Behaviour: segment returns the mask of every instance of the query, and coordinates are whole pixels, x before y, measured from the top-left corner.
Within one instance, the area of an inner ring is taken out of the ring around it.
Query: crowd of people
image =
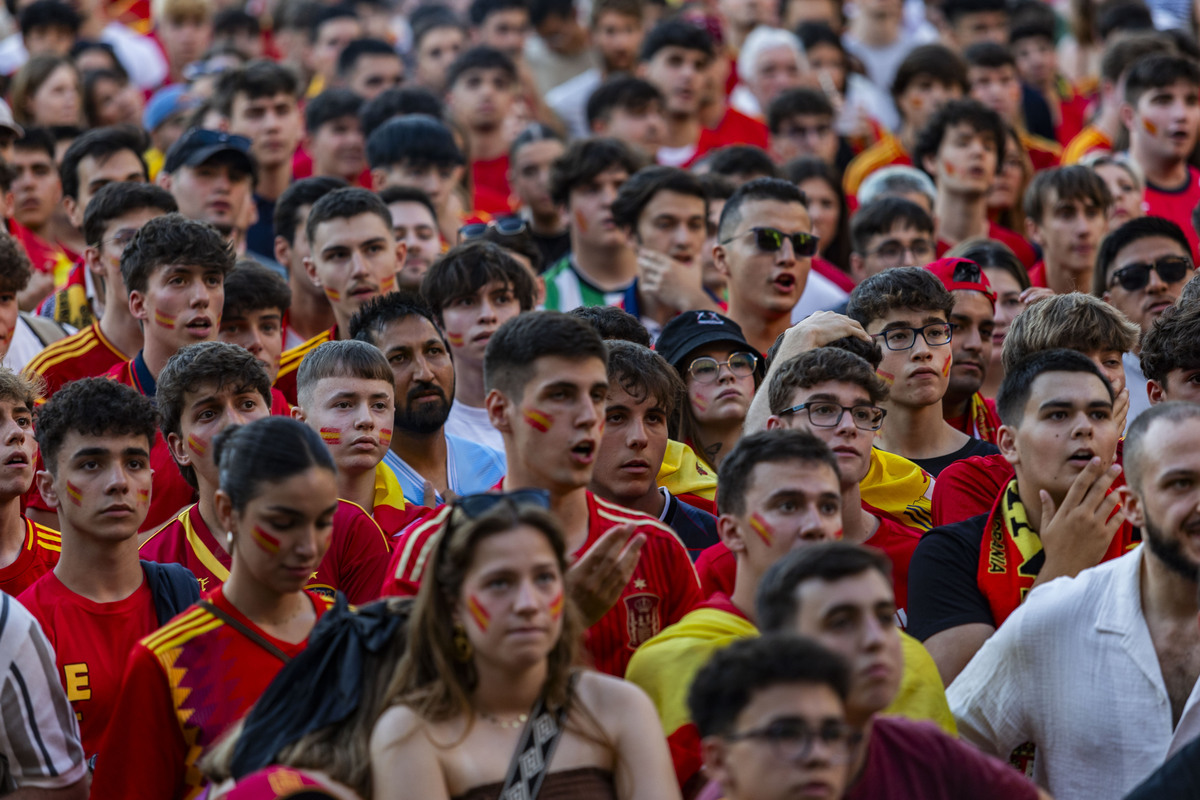
[[[303,800],[753,800],[951,798],[1167,800],[1200,795],[1200,12],[1182,0],[62,0],[6,0],[11,31],[0,46],[0,630],[0,796],[26,800]]]

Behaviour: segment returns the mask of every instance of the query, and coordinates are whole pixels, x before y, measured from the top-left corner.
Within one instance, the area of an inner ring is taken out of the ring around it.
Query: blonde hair
[[[152,0],[151,5],[152,20],[156,23],[161,20],[178,21],[184,19],[206,21],[212,18],[212,9],[207,0]]]

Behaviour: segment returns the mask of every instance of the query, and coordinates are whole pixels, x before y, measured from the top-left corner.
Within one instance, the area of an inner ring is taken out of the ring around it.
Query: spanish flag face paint
[[[527,424],[535,430],[542,433],[547,433],[553,423],[553,416],[535,409],[524,412],[524,419]]]
[[[454,332],[447,332],[447,339],[449,344],[455,347],[461,347],[464,343],[464,338],[463,334]]]
[[[382,446],[386,447],[390,446],[394,432],[390,429],[380,429],[380,442]]]
[[[760,538],[768,547],[772,545],[774,537],[774,533],[773,529],[767,521],[763,518],[759,512],[753,512],[750,517],[750,526]]]
[[[324,292],[327,298],[332,302],[336,302],[340,301],[341,297],[340,292],[328,287],[324,287]]]
[[[136,495],[138,504],[142,505],[146,505],[149,503],[150,493],[150,489],[138,489]]]
[[[380,289],[381,294],[387,294],[395,291],[396,283],[396,279],[394,275],[390,275],[381,282]]]
[[[1152,135],[1157,135],[1159,131],[1157,125],[1151,120],[1143,118],[1142,125],[1146,132],[1150,133]]]
[[[948,376],[952,368],[953,362],[953,358],[947,358],[944,366],[942,372],[943,377]]]
[[[881,370],[877,370],[877,374],[888,386],[892,386],[894,384],[895,376],[891,373]]]
[[[322,427],[319,432],[322,439],[327,445],[336,445],[340,444],[340,429],[331,427]]]
[[[258,547],[269,554],[274,555],[278,553],[280,549],[280,540],[274,536],[268,533],[258,526],[255,526],[251,532],[251,537]]]
[[[474,595],[469,595],[467,602],[467,609],[473,620],[481,632],[486,632],[490,624],[490,614]]]
[[[581,233],[587,233],[589,225],[586,217],[581,210],[576,210],[574,215],[576,223]]]
[[[66,489],[68,497],[72,503],[78,506],[82,504],[82,491],[75,485],[68,481],[66,484]]]
[[[187,438],[188,447],[198,456],[202,457],[206,454],[208,446],[206,441],[200,439],[193,434],[189,434]]]
[[[165,329],[172,330],[176,327],[176,318],[161,311],[157,310],[154,313],[154,320],[157,325]]]
[[[560,589],[560,592],[552,602],[549,609],[552,619],[557,620],[561,617],[564,609],[565,599],[563,592]]]

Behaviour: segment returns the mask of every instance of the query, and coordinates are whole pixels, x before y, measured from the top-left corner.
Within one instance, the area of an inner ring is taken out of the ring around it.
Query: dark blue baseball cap
[[[251,141],[245,137],[224,132],[199,128],[192,128],[182,135],[168,151],[163,168],[168,174],[173,173],[181,167],[193,167],[200,166],[216,156],[223,155],[232,163],[240,167],[253,178],[256,177],[256,162],[251,153]]]

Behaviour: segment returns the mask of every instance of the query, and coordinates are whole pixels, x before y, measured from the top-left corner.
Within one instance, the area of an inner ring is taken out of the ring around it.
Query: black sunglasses
[[[550,506],[550,496],[548,491],[541,489],[520,489],[507,492],[492,492],[471,494],[458,497],[454,505],[469,518],[474,519],[488,513],[499,505],[506,504],[515,510],[521,506],[530,505],[549,510]]]
[[[516,236],[526,231],[528,227],[526,220],[518,216],[508,216],[492,220],[488,222],[471,223],[460,227],[458,233],[460,242],[476,239],[485,235],[489,229],[494,229],[502,236]]]
[[[1174,283],[1182,280],[1193,267],[1191,259],[1185,256],[1169,255],[1152,262],[1140,262],[1128,265],[1116,271],[1109,282],[1109,288],[1119,283],[1124,290],[1131,292],[1142,290],[1149,284],[1151,270],[1155,271],[1164,283]]]
[[[819,238],[814,234],[803,232],[798,232],[789,234],[772,227],[754,227],[747,231],[720,243],[727,244],[738,238],[753,234],[756,238],[755,242],[757,247],[764,252],[776,252],[782,249],[785,240],[791,240],[795,255],[801,257],[809,257],[817,254]]]

